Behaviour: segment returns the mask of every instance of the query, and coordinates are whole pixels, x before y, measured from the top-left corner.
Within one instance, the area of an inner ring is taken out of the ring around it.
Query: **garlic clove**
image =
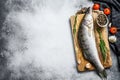
[[[114,43],[118,40],[117,39],[115,35],[113,36],[109,36],[109,42]]]
[[[112,24],[111,21],[108,26],[110,28]]]
[[[86,66],[87,69],[91,68],[92,65],[89,63],[87,63]]]
[[[81,64],[81,60],[79,58],[78,63],[79,64]]]

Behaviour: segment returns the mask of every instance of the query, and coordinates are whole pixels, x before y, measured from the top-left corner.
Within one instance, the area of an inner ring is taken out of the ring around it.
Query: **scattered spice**
[[[107,19],[105,15],[101,14],[99,14],[97,18],[99,26],[100,25],[106,25],[107,23]]]

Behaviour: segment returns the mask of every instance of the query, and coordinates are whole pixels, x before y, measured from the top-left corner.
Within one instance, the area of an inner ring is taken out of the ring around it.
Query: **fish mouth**
[[[86,13],[90,13],[91,10],[89,6],[86,11]]]

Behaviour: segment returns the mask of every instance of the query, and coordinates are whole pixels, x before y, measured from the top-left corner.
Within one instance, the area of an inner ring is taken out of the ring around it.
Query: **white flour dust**
[[[3,37],[4,37],[8,40],[8,44],[6,46],[7,50],[6,55],[8,58],[8,69],[12,70],[11,76],[11,80],[16,78],[16,80],[20,78],[23,80],[74,80],[80,77],[79,73],[77,73],[76,68],[75,55],[73,47],[71,32],[69,23],[69,19],[71,15],[75,15],[73,14],[78,10],[80,5],[87,6],[93,5],[92,4],[92,2],[88,2],[87,0],[8,0],[5,6],[9,9],[9,13],[6,18],[3,29],[7,31],[6,33],[3,33]],[[81,80],[84,79],[81,73]],[[91,76],[93,75],[92,73]]]

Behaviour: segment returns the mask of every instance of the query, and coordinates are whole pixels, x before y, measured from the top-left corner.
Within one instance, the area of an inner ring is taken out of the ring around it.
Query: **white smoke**
[[[86,0],[8,0],[6,4],[6,6],[9,10],[10,11],[6,18],[6,20],[4,23],[3,31],[4,30],[9,32],[3,32],[3,37],[7,39],[8,41],[8,45],[6,45],[7,50],[6,55],[8,58],[8,67],[12,72],[11,76],[11,80],[13,79],[17,79],[22,77],[26,80],[75,80],[79,79],[79,77],[83,80],[89,80],[89,77],[85,79],[81,76],[84,74],[79,75],[79,72],[78,74],[76,69],[75,55],[72,40],[71,31],[69,23],[69,19],[72,14],[73,16],[75,12],[79,9],[80,5],[87,6],[91,6],[93,2],[89,2]],[[92,73],[91,76],[93,75]]]

